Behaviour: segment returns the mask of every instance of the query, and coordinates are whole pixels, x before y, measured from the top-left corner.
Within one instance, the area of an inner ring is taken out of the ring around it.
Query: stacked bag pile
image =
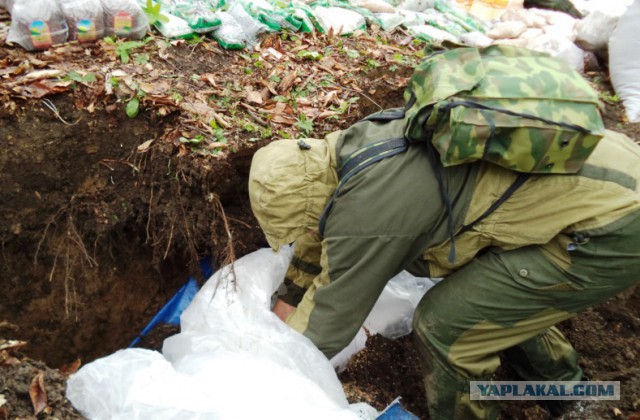
[[[222,47],[229,49],[240,49],[254,45],[262,33],[279,31],[332,33],[347,36],[375,24],[389,32],[401,26],[421,40],[428,42],[439,42],[445,39],[457,41],[459,36],[475,31],[484,32],[487,28],[484,23],[457,7],[452,0],[352,0],[154,0],[0,0],[0,7],[4,6],[10,12],[12,19],[8,40],[30,51],[45,50],[51,46],[68,41],[91,42],[106,36],[136,39],[143,38],[152,25],[167,38],[191,38],[207,34],[219,41]],[[161,12],[150,23],[145,12],[158,6]]]
[[[115,36],[132,39],[140,39],[149,31],[149,25],[146,15],[136,0],[8,0],[5,5],[12,18],[7,41],[18,44],[28,51],[39,50],[45,50],[53,45],[75,40],[82,42],[92,42],[107,36]]]

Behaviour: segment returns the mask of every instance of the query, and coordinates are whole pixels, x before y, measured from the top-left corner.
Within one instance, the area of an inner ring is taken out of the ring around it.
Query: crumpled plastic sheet
[[[349,404],[336,374],[337,360],[329,361],[309,340],[286,325],[270,311],[272,295],[280,286],[292,255],[291,249],[283,248],[278,254],[263,248],[216,272],[203,286],[181,316],[181,332],[164,340],[162,352],[134,348],[119,351],[84,366],[68,379],[66,397],[88,419],[248,419],[253,418],[304,419],[375,419],[379,413],[366,403]],[[395,337],[410,333],[413,312],[423,294],[433,283],[427,279],[419,279],[402,272],[390,281],[364,326],[371,331]],[[366,335],[363,329],[341,356],[344,367],[352,355],[365,346]]]

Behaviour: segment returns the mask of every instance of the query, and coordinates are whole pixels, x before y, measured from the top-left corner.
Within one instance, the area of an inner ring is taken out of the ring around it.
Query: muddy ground
[[[34,401],[40,418],[70,419],[80,417],[64,398],[65,377],[77,367],[127,346],[190,275],[199,276],[198,261],[207,256],[218,266],[267,245],[248,206],[246,183],[252,153],[271,139],[281,137],[320,136],[349,125],[372,112],[402,104],[402,89],[423,48],[401,33],[391,36],[374,31],[354,38],[268,36],[254,52],[223,51],[211,40],[167,42],[156,37],[126,52],[130,59],[125,63],[122,44],[62,45],[44,53],[30,53],[6,44],[0,24],[0,293],[0,419],[34,418]],[[632,418],[640,416],[640,289],[633,290],[560,325],[581,354],[585,373],[594,380],[621,380],[622,401],[573,407],[566,418]],[[381,410],[400,395],[406,407],[422,418],[427,418],[417,360],[409,336],[392,342],[376,335],[340,376],[350,400],[367,402]],[[639,126],[625,123],[618,101],[606,103],[606,125],[640,140]],[[534,403],[505,405],[504,419],[548,418],[548,414]],[[612,95],[605,68],[587,75],[608,100]],[[155,349],[172,330],[157,330],[141,343]],[[498,375],[508,379],[514,374],[503,368]],[[7,23],[7,16],[0,14],[0,23]]]

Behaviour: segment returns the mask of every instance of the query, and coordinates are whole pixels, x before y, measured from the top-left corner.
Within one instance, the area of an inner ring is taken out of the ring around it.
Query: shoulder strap
[[[334,193],[323,211],[319,221],[319,233],[323,236],[324,234],[326,219],[335,199],[339,193],[343,185],[353,176],[377,162],[392,156],[405,152],[408,148],[408,141],[403,137],[399,138],[394,138],[385,140],[365,146],[353,152],[345,161],[339,171],[339,175],[340,181]]]
[[[516,179],[495,202],[493,202],[489,208],[477,218],[470,223],[465,225],[458,231],[458,235],[468,231],[474,226],[492,213],[519,189],[526,181],[531,175],[527,173],[519,173]]]

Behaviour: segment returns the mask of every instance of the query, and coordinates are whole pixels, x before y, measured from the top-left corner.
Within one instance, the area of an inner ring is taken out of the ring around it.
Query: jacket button
[[[527,269],[520,269],[519,271],[519,275],[523,277],[527,277],[528,275],[529,274]]]

